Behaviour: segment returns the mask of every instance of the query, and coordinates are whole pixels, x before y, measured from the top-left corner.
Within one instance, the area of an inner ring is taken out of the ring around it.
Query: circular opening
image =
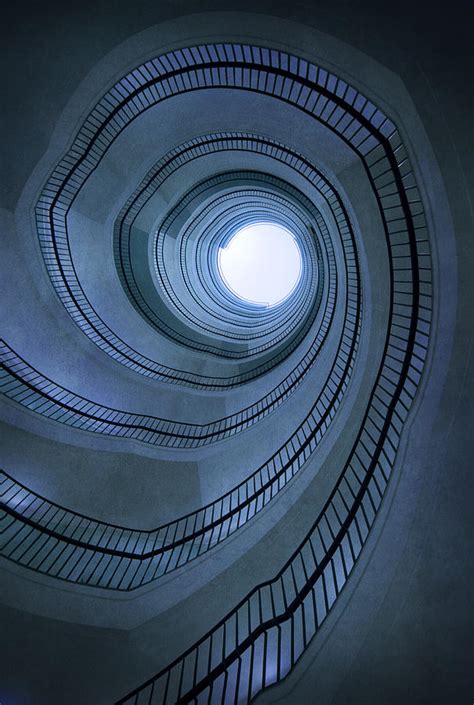
[[[290,295],[300,279],[302,266],[301,252],[294,237],[290,231],[279,225],[267,222],[253,224],[238,230],[224,247],[219,249],[218,258],[218,266],[220,274],[227,288],[244,301],[269,307],[280,303]]]

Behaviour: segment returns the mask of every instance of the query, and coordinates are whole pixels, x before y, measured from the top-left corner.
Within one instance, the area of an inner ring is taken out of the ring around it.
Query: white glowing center
[[[238,231],[231,239],[225,248],[219,248],[218,264],[221,275],[227,287],[242,300],[267,306],[272,306],[284,300],[294,289],[301,275],[301,252],[292,234],[284,227],[270,223],[264,222],[248,226]]]

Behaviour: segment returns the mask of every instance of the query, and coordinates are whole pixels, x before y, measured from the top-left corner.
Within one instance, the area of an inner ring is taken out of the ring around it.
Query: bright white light
[[[242,300],[268,306],[272,306],[282,301],[292,292],[299,280],[302,266],[300,249],[291,233],[281,226],[267,222],[263,222],[248,226],[238,231],[231,239],[225,248],[219,248],[218,264],[221,275],[227,287]]]

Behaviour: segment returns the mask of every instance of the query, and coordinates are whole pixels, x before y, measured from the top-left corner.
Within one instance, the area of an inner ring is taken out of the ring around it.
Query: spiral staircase
[[[462,70],[463,44],[447,20],[444,50],[456,70],[440,67],[430,52],[442,20],[414,9],[412,31],[407,7],[396,20],[376,4],[295,3],[186,3],[51,6],[47,17],[34,5],[24,27],[17,17],[10,41],[20,57],[6,70],[11,109],[5,111],[5,184],[2,208],[1,473],[2,664],[0,686],[1,705],[138,705],[274,703],[457,704],[471,697],[469,605],[470,406],[469,357],[473,308],[468,279],[472,269],[472,228],[468,206],[469,85]],[[270,306],[241,299],[225,282],[218,258],[238,231],[263,222],[289,231],[301,255],[301,276],[287,297]]]

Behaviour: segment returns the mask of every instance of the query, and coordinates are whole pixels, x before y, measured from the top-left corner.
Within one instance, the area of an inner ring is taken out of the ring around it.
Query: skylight
[[[225,248],[220,248],[218,256],[219,271],[226,286],[238,297],[244,301],[267,306],[273,306],[287,298],[294,289],[300,278],[302,263],[300,250],[293,235],[285,227],[269,222],[261,222],[243,228],[236,232]]]

